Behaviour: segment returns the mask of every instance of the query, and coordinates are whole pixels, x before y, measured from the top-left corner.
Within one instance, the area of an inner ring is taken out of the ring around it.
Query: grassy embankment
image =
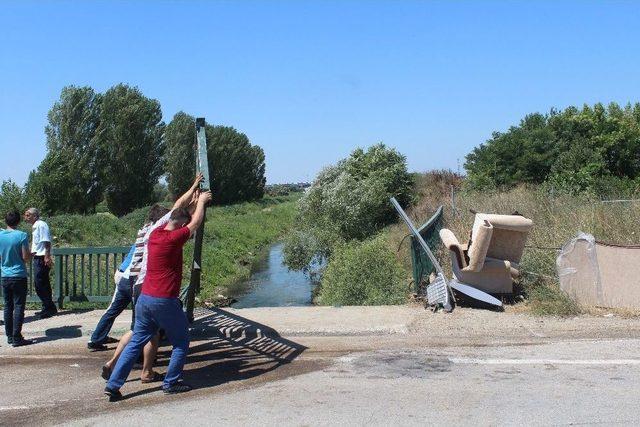
[[[420,177],[417,187],[419,202],[409,211],[416,224],[420,224],[430,217],[438,205],[443,204],[445,208],[445,227],[452,229],[460,241],[465,243],[474,220],[469,208],[480,212],[507,214],[517,211],[535,222],[527,244],[533,246],[559,248],[580,231],[592,234],[599,240],[623,244],[640,244],[640,239],[637,230],[640,219],[640,204],[604,204],[600,201],[585,197],[567,196],[552,197],[540,188],[519,187],[509,191],[497,192],[458,192],[456,198],[457,213],[452,212],[450,201],[450,184],[453,177],[440,174],[427,174]],[[524,273],[517,284],[518,293],[513,304],[506,309],[530,312],[534,314],[567,316],[598,310],[591,307],[580,307],[560,291],[555,266],[557,250],[526,248],[521,264]],[[405,225],[397,224],[388,228],[389,243],[395,252],[401,239],[407,233]],[[406,243],[397,255],[410,276],[411,264]],[[450,271],[450,261],[447,253],[442,250],[437,254],[443,266]],[[454,185],[460,185],[459,179]]]
[[[231,296],[239,290],[239,285],[250,276],[252,267],[270,244],[278,240],[292,225],[295,215],[295,203],[299,195],[267,197],[259,201],[226,206],[208,208],[204,235],[202,284],[199,302],[218,302],[218,295]],[[141,208],[121,218],[117,218],[111,214],[81,215],[64,215],[44,218],[49,222],[56,247],[115,246],[131,245],[138,228],[143,224],[148,208]],[[184,284],[188,283],[194,243],[190,242],[185,248]]]

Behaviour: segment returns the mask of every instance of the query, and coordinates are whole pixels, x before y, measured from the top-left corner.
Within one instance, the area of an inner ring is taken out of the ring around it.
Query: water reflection
[[[266,307],[291,306],[301,306],[310,305],[312,301],[312,291],[314,287],[313,281],[304,273],[297,271],[289,271],[283,263],[283,243],[277,243],[270,248],[269,255],[257,268],[248,283],[248,291],[243,295],[237,297],[237,302],[231,305],[235,308]]]

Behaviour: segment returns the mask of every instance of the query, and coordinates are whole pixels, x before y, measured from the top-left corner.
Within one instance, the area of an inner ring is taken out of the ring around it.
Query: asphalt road
[[[259,329],[237,324],[239,317],[208,322],[194,337],[184,378],[197,388],[180,396],[164,396],[155,385],[140,385],[135,370],[122,390],[128,399],[109,404],[100,393],[104,383],[97,375],[107,353],[87,353],[84,337],[52,341],[19,353],[0,351],[0,424],[7,425],[245,425],[577,425],[585,424],[640,425],[637,409],[640,392],[640,338],[637,319],[617,319],[579,318],[559,323],[504,313],[496,314],[503,322],[524,325],[521,333],[502,338],[473,327],[465,334],[462,327],[449,338],[445,328],[437,333],[422,328],[432,314],[421,311],[419,321],[410,320],[405,332],[344,334],[294,334],[283,337],[261,324]],[[169,348],[165,348],[159,360],[159,370],[164,371]],[[580,330],[579,324],[591,325],[586,332]],[[475,316],[472,310],[459,316]],[[443,321],[456,322],[454,316]]]

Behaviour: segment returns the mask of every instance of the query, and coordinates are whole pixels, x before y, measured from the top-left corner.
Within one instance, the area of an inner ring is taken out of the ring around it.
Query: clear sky
[[[139,87],[146,96],[159,100],[167,123],[178,110],[205,117],[209,123],[234,126],[266,151],[268,183],[311,180],[322,167],[348,155],[352,149],[382,141],[406,155],[411,171],[456,167],[473,147],[487,140],[493,130],[505,130],[527,113],[602,101],[623,103],[640,101],[640,2],[568,1],[537,2],[317,1],[99,1],[23,1],[3,1],[0,10],[0,180],[10,178],[21,184],[45,156],[45,116],[65,85],[89,85],[101,92],[122,81]]]

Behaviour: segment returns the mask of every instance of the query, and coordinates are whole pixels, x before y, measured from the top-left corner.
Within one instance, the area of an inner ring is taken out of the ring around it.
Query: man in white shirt
[[[51,253],[51,238],[48,225],[40,219],[40,214],[38,209],[34,208],[28,208],[24,215],[26,222],[32,224],[32,239],[31,248],[34,283],[36,292],[42,303],[42,310],[35,315],[42,319],[50,317],[57,313],[57,309],[52,299],[52,290],[49,277],[50,268],[53,264]]]

